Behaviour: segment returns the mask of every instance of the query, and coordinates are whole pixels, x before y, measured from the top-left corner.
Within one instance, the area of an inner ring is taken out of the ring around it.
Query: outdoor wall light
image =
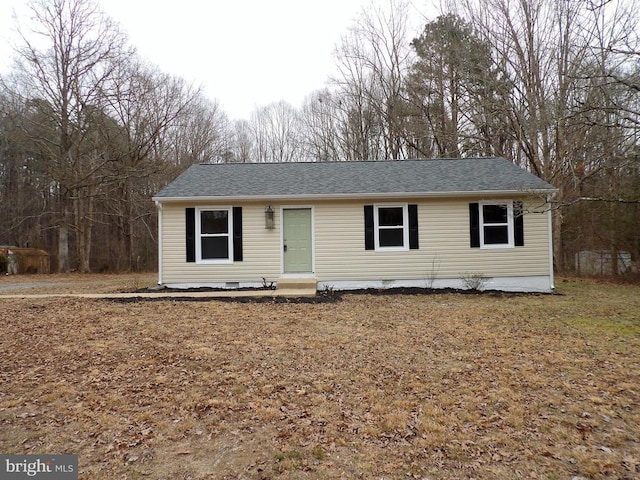
[[[268,229],[274,229],[274,211],[270,205],[265,209],[265,228]]]

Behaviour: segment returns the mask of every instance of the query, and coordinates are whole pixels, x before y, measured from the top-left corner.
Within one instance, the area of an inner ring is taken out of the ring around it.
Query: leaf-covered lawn
[[[78,453],[81,479],[298,479],[367,478],[376,479],[547,478],[638,478],[640,471],[640,287],[560,281],[560,295],[516,296],[444,294],[430,295],[346,295],[334,303],[313,304],[152,301],[129,303],[84,299],[0,300],[0,450],[4,453]]]

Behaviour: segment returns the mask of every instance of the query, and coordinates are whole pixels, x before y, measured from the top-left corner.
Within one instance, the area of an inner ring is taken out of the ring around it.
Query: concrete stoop
[[[308,297],[316,295],[317,287],[317,280],[314,278],[298,278],[282,277],[277,280],[276,287],[277,285],[276,291],[285,296],[291,296]]]

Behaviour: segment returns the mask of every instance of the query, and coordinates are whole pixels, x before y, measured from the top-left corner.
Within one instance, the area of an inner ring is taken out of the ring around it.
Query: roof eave
[[[285,195],[218,196],[189,196],[169,197],[155,196],[151,199],[157,203],[176,202],[218,202],[223,201],[227,202],[244,201],[272,201],[276,200],[287,201],[320,200],[378,199],[403,198],[437,198],[494,196],[521,195],[547,195],[556,192],[556,188],[536,188],[534,189],[499,190],[465,191],[433,192],[405,192],[371,193],[325,194]]]

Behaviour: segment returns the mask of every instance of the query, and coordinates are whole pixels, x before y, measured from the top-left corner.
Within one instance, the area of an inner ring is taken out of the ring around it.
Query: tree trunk
[[[90,273],[91,244],[93,223],[92,222],[93,206],[94,202],[92,194],[89,190],[86,197],[82,198],[81,192],[77,193],[78,197],[74,201],[74,208],[77,230],[77,246],[79,262],[79,271],[83,273]]]
[[[134,231],[134,224],[133,219],[130,219],[129,224],[129,230],[128,239],[129,243],[128,248],[129,253],[130,271],[138,271],[138,263],[137,258],[134,258],[135,247],[134,242],[135,238]]]
[[[66,200],[66,198],[62,198],[63,207],[58,232],[58,273],[67,273],[70,271],[69,254],[69,219],[70,215]]]
[[[609,215],[611,226],[609,231],[611,263],[611,274],[614,278],[619,275],[619,267],[618,263],[619,252],[617,238],[619,212],[616,204],[613,202],[609,204]],[[618,185],[616,179],[617,171],[613,166],[607,169],[607,172],[609,176],[609,191],[615,194],[618,192]]]
[[[553,243],[553,247],[554,267],[556,272],[560,273],[564,273],[566,267],[564,259],[564,253],[562,237],[563,216],[563,212],[561,204],[563,196],[562,193],[562,187],[555,195],[554,200],[557,206],[556,207],[550,206],[552,209],[552,227],[553,231],[552,235]]]

